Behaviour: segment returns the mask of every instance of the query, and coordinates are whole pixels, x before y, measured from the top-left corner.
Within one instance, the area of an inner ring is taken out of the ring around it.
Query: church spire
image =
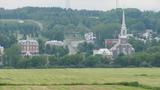
[[[123,10],[122,23],[121,30],[121,34],[119,35],[123,36],[126,36],[127,34],[127,29],[125,19],[125,11]]]

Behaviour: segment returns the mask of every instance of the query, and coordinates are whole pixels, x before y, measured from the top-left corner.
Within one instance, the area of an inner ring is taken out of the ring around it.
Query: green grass
[[[0,81],[1,87],[0,85],[0,90],[136,90],[146,90],[149,86],[149,88],[154,87],[160,87],[160,68],[116,68],[118,69],[108,68],[104,69],[100,68],[90,69],[91,68],[88,68],[84,69],[18,69],[8,69],[10,70],[4,69],[0,70]],[[137,82],[141,85],[138,87],[133,86],[135,85],[127,85],[127,86],[120,84],[118,84],[122,82],[124,82],[128,83],[133,82]],[[45,88],[47,89],[42,89]]]
[[[83,86],[79,85],[77,86],[20,86],[16,87],[12,86],[6,86],[8,87],[4,86],[0,87],[0,90],[145,90],[147,89],[133,87],[121,86],[111,86],[113,85],[108,86],[104,85],[100,86],[95,85],[91,86],[85,85],[87,86]]]

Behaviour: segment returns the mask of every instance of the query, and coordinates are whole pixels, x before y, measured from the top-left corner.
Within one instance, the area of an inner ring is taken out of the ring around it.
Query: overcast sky
[[[27,6],[42,7],[60,7],[64,8],[66,5],[66,0],[0,0],[0,7],[2,7],[8,9],[12,9],[19,8]],[[116,7],[116,3],[115,5],[116,0],[70,0],[70,4],[69,6],[74,9],[81,9],[98,10],[106,10],[104,11],[112,9]],[[119,0],[119,5],[118,5],[119,7],[128,8],[138,8],[142,10],[149,10],[160,11],[160,0]]]

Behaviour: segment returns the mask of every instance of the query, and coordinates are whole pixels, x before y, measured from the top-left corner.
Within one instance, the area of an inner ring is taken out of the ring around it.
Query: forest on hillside
[[[105,11],[97,11],[77,10],[57,8],[48,8],[24,7],[26,8],[22,8],[11,10],[0,9],[0,19],[14,19],[27,20],[29,19],[37,21],[43,24],[44,28],[43,27],[44,31],[39,31],[42,36],[46,37],[46,38],[51,40],[52,39],[62,40],[64,39],[63,34],[64,36],[64,32],[71,32],[69,31],[80,32],[82,35],[86,32],[93,31],[97,36],[101,42],[101,44],[103,40],[107,38],[115,38],[118,34],[120,30],[121,21],[122,13],[122,9],[112,10],[104,12]],[[160,20],[160,12],[146,11],[141,11],[137,9],[127,9],[125,10],[126,16],[126,20],[128,31],[131,33],[142,32],[146,30],[147,29],[153,29],[155,32],[160,33],[160,24],[159,26]],[[39,29],[38,28],[34,28],[31,24],[29,28],[28,26],[24,25],[18,28],[14,28],[12,24],[8,25],[4,27],[4,24],[0,24],[0,31],[3,32],[3,30],[9,30],[13,31],[13,29],[20,30],[24,29],[26,33],[24,34],[29,34],[27,29],[35,31],[35,29]],[[57,36],[56,35],[61,33],[61,37]],[[17,25],[15,22],[15,27],[17,27]]]

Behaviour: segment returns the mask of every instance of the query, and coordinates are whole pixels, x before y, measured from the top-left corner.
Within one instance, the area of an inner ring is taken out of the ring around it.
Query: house
[[[145,33],[143,33],[142,37],[143,35],[143,38],[150,40],[152,39],[153,31],[154,30],[147,29]]]
[[[39,52],[39,45],[38,41],[34,40],[19,40],[18,43],[20,45],[21,49],[21,54],[26,55],[28,56],[29,54],[29,56],[32,55],[40,53]]]
[[[85,36],[85,41],[88,43],[95,43],[96,38],[93,32],[88,32],[90,33],[86,33]]]
[[[45,43],[45,47],[46,45],[55,46],[65,46],[65,45],[63,41],[51,40],[52,41],[48,41]]]
[[[111,51],[110,53],[110,50],[106,48],[102,48],[98,50],[93,50],[93,55],[100,55],[104,56],[108,58],[112,58],[112,54],[113,55]]]

